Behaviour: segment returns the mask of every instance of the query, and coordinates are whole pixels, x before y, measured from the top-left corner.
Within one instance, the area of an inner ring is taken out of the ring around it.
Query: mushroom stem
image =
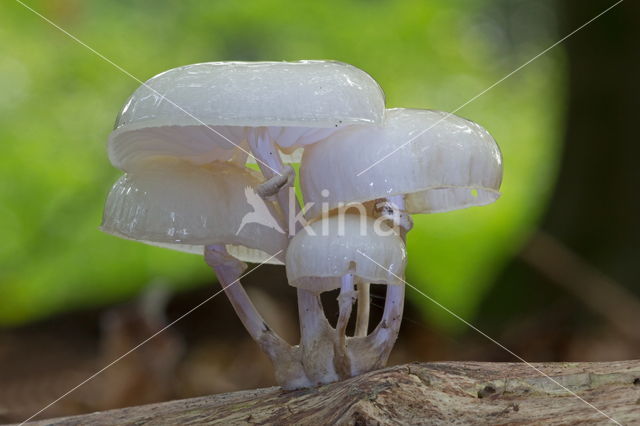
[[[294,203],[290,203],[290,193],[289,188],[291,188],[295,179],[295,173],[291,167],[284,165],[274,142],[268,135],[266,129],[262,128],[257,128],[249,136],[249,145],[252,153],[257,160],[260,169],[264,177],[270,182],[278,185],[276,197],[288,225],[291,214],[297,215],[300,210],[300,206],[297,198]],[[292,232],[289,229],[289,236],[292,237],[297,231],[297,229]],[[290,211],[292,205],[294,212]],[[274,190],[277,188],[270,188]]]
[[[346,330],[351,314],[354,301],[356,294],[354,290],[354,277],[353,273],[347,273],[341,279],[341,286],[340,293],[338,297],[339,309],[339,316],[336,325],[335,358],[334,362],[336,367],[337,372],[341,378],[347,378],[351,376],[351,364],[347,350],[347,341]]]
[[[398,336],[401,324],[404,304],[404,298],[405,290],[404,285],[388,285],[387,288],[385,304],[383,315],[381,321],[372,334],[373,346],[377,348],[380,354],[377,368],[384,366],[393,347]]]
[[[351,314],[354,301],[354,276],[352,273],[348,273],[341,278],[342,283],[340,293],[338,297],[339,307],[339,316],[336,324],[336,328],[341,345],[344,345],[346,338],[346,330]]]
[[[302,352],[302,361],[305,372],[311,382],[317,384],[334,382],[339,378],[335,370],[333,345],[335,333],[326,318],[319,294],[303,289],[298,289],[297,294],[300,328],[301,333],[300,348]],[[268,135],[265,129],[256,129],[249,137],[249,145],[252,153],[257,160],[261,171],[265,178],[270,180],[279,175],[291,174],[292,169],[284,166],[275,143]],[[297,216],[301,208],[298,200],[295,196],[295,192],[290,190],[293,180],[290,175],[285,184],[277,193],[278,203],[282,211],[288,219],[293,215]],[[299,229],[289,230],[289,236],[293,237]],[[290,220],[286,220],[288,225]]]
[[[335,333],[326,318],[321,303],[319,295],[308,290],[297,288],[301,337],[300,346],[302,353],[302,361],[306,374],[313,383],[317,384],[328,383],[339,380],[334,361],[334,339]]]
[[[205,247],[205,261],[213,268],[224,291],[241,321],[251,336],[258,344],[263,352],[267,354],[274,366],[276,382],[285,389],[295,389],[308,387],[318,383],[325,383],[308,375],[305,368],[302,350],[299,346],[292,347],[272,330],[257,311],[239,281],[242,272],[246,269],[246,265],[228,254],[224,246],[220,245],[210,245]]]
[[[225,293],[239,318],[251,336],[269,356],[273,361],[283,351],[288,349],[289,345],[269,327],[265,321],[257,311],[241,284],[239,278],[247,265],[228,254],[223,245],[210,245],[205,247],[205,261],[214,271]]]
[[[357,337],[364,337],[368,334],[370,307],[370,283],[362,282],[358,282],[357,287],[358,296],[357,301],[357,309],[356,326],[354,336]]]
[[[404,295],[405,291],[404,284],[398,285],[388,285],[387,289],[383,314],[379,324],[371,335],[373,346],[379,348],[380,354],[379,362],[381,367],[385,364],[398,336],[401,324],[404,304]],[[393,226],[398,230],[402,239],[406,241],[406,235],[413,225],[412,219],[405,211],[404,197],[402,195],[392,196],[387,198],[380,213],[388,218],[393,222]]]

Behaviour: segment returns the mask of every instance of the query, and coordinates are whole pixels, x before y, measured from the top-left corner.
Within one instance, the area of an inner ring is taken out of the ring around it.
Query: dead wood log
[[[275,387],[180,400],[63,418],[37,421],[37,425],[189,424],[354,424],[358,425],[393,424],[480,424],[484,425],[531,424],[615,424],[613,419],[621,424],[640,424],[640,361],[618,361],[601,363],[537,363],[532,365],[577,395],[572,394],[531,367],[521,363],[458,362],[416,363],[391,367],[347,380],[312,389],[285,392]],[[592,407],[605,412],[610,419]]]

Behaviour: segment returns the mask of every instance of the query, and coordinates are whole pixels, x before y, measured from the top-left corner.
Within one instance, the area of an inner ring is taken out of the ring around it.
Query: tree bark
[[[599,363],[537,363],[533,365],[582,398],[584,402],[523,363],[444,362],[400,365],[368,373],[351,379],[311,389],[286,392],[276,387],[230,393],[94,413],[86,415],[39,421],[33,424],[45,425],[177,424],[353,424],[357,425],[396,424],[490,424],[494,425],[517,424],[615,424],[611,420],[586,403],[586,401],[623,425],[640,424],[640,360]]]

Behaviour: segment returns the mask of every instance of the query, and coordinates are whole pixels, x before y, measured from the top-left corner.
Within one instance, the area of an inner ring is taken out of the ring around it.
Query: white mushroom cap
[[[210,160],[226,160],[233,156],[234,144],[240,145],[244,140],[243,127],[269,127],[269,134],[276,137],[278,145],[286,152],[291,152],[300,146],[315,142],[340,127],[357,123],[380,123],[384,112],[384,95],[375,80],[362,70],[344,63],[329,61],[301,61],[297,62],[218,62],[195,64],[172,69],[153,77],[135,91],[126,103],[119,115],[109,141],[109,157],[115,166],[128,171],[131,162],[142,157],[157,155],[171,155],[191,157],[208,153]],[[282,127],[290,128],[286,134],[282,133]]]
[[[405,245],[401,238],[386,225],[367,216],[351,214],[342,214],[328,217],[314,222],[296,234],[289,244],[286,256],[286,270],[289,283],[293,286],[317,292],[329,291],[340,287],[342,275],[353,273],[355,278],[359,278],[365,282],[395,285],[403,284],[402,279],[406,263],[406,254]],[[363,256],[359,251],[366,254],[371,260]],[[323,233],[323,229],[329,231]]]
[[[222,162],[214,162],[206,165],[196,166],[186,161],[169,157],[151,161],[122,176],[114,185],[107,199],[101,229],[105,232],[121,237],[178,250],[203,254],[205,245],[218,244],[228,244],[231,253],[246,261],[260,262],[286,248],[288,240],[281,216],[272,203],[263,201],[253,189],[262,182],[259,175],[244,167]],[[282,263],[275,258],[269,263]]]
[[[479,125],[454,115],[438,111],[407,109],[391,109],[386,112],[383,127],[369,126],[353,126],[305,149],[300,170],[302,191],[306,202],[314,202],[309,211],[309,217],[317,217],[321,212],[321,203],[327,203],[330,209],[338,207],[340,203],[363,202],[403,194],[407,213],[434,213],[487,204],[497,200],[502,177],[502,162],[500,150],[491,135]]]

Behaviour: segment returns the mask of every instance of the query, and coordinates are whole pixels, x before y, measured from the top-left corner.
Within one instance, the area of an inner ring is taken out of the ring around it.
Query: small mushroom
[[[403,239],[412,226],[410,214],[441,212],[491,203],[499,197],[499,189],[502,177],[502,161],[499,148],[489,133],[477,124],[445,112],[411,109],[391,109],[386,111],[383,126],[354,126],[333,135],[305,150],[300,168],[302,190],[310,218],[318,217],[347,203],[363,203],[367,210],[397,226]],[[388,286],[384,312],[393,312],[401,317],[404,294],[392,286]],[[368,296],[364,291],[360,296],[359,305],[368,303]],[[386,330],[387,335],[391,335],[398,330]],[[363,256],[370,257],[365,250]]]
[[[349,377],[384,365],[398,334],[385,332],[384,338],[380,338],[378,329],[368,339],[365,332],[357,330],[354,337],[347,338],[346,327],[352,311],[352,305],[358,296],[353,283],[369,287],[369,283],[386,284],[393,293],[402,291],[406,257],[405,244],[398,234],[384,222],[365,215],[349,213],[345,211],[327,218],[319,219],[303,229],[291,240],[287,253],[286,262],[287,275],[290,285],[318,293],[340,288],[339,301],[339,316],[334,330],[323,315],[320,321],[306,318],[317,313],[300,310],[301,322],[317,329],[304,334],[301,343],[304,353],[305,363],[324,366],[324,369],[316,367],[314,371],[325,371],[324,375],[313,379],[323,382]],[[386,309],[379,329],[399,327],[399,318],[394,318],[394,310]],[[361,328],[368,329],[368,315],[365,324],[356,324]],[[318,340],[312,336],[329,336],[329,339]],[[367,253],[370,259],[363,258],[359,253]]]
[[[497,199],[502,178],[502,160],[499,148],[489,133],[477,124],[454,115],[438,111],[410,109],[391,109],[386,111],[384,124],[381,128],[364,126],[352,127],[306,149],[301,164],[301,185],[305,201],[310,203],[309,217],[313,218],[321,214],[322,202],[330,209],[338,207],[340,203],[367,202],[392,196],[401,196],[405,203],[407,213],[435,213],[492,203]]]

